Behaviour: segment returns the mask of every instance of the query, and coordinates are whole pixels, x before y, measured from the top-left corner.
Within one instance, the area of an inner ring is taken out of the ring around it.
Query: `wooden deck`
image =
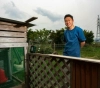
[[[27,59],[27,88],[100,88],[100,60],[98,60],[82,58],[71,57],[59,55],[49,54],[33,54],[29,53]]]

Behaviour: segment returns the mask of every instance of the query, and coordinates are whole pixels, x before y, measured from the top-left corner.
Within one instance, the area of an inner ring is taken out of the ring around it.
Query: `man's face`
[[[69,28],[73,26],[73,24],[74,20],[70,17],[67,17],[63,20],[65,21],[65,25]]]

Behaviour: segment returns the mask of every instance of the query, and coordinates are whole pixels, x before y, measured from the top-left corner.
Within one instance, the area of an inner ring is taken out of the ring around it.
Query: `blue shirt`
[[[83,30],[79,27],[75,26],[74,29],[70,30],[66,29],[64,32],[64,37],[65,43],[66,41],[65,48],[63,54],[64,55],[69,56],[80,57],[80,42],[82,42],[86,40],[86,38],[85,38]]]

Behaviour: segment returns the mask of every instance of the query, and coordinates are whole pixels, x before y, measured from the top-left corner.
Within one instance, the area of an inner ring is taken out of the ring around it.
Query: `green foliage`
[[[94,40],[93,37],[94,39],[94,33],[91,31],[84,30],[84,32],[86,39],[86,43],[88,44],[92,44]]]
[[[27,41],[28,43],[30,39],[33,40],[34,40],[34,35],[32,29],[29,29],[27,32]]]
[[[44,54],[49,54],[53,53],[53,50],[50,44],[41,44],[39,48],[38,48],[36,52]]]
[[[54,30],[48,30],[44,28],[43,29],[37,30],[37,29],[34,31],[31,30],[33,29],[29,29],[27,32],[27,39],[29,43],[29,39],[30,40],[40,43],[47,43],[52,41],[52,43],[59,44],[63,44],[64,42],[63,43],[64,36],[63,32],[64,34],[64,28],[61,28],[63,29],[52,31]],[[94,40],[93,41],[94,35],[95,34],[91,31],[84,30],[84,32],[86,39],[86,43],[88,44],[92,44]]]
[[[63,44],[64,42],[63,43],[64,35],[64,28],[62,28],[62,29],[54,31],[51,32],[50,38],[52,41],[52,43],[59,44]]]
[[[38,43],[46,43],[50,41],[49,37],[50,35],[51,30],[46,30],[44,27],[43,29],[37,30],[37,29],[34,31],[33,32],[30,28],[27,32],[27,37],[28,43],[30,39],[31,40]]]
[[[51,30],[47,30],[44,28],[41,30],[36,30],[38,36],[37,37],[37,41],[39,41],[41,43],[48,43],[50,39],[49,37],[51,32]]]

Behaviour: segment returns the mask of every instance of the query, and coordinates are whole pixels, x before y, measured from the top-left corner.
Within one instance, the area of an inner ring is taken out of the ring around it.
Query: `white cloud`
[[[24,20],[25,22],[25,19],[30,17],[31,16],[17,8],[14,2],[10,1],[11,2],[4,3],[1,8],[1,12],[0,16],[6,18],[17,20],[22,20],[20,21]]]
[[[63,20],[63,17],[64,15],[69,13],[73,15],[75,20],[75,25],[77,25],[87,30],[92,30],[96,35],[97,25],[97,16],[100,15],[100,10],[99,12],[100,6],[100,0],[52,0],[54,1],[50,0],[20,0],[1,0],[0,3],[1,3],[0,8],[1,14],[0,12],[0,17],[5,17],[15,19],[26,20],[31,17],[34,16],[39,18],[31,23],[38,25],[32,28],[33,29],[41,29],[45,27],[45,28],[50,29],[59,29],[63,27],[65,27]],[[2,8],[3,7],[5,8]]]
[[[40,8],[38,8],[34,11],[37,13],[43,16],[45,16],[49,18],[52,22],[58,21],[63,18],[62,17],[62,16],[55,13],[53,13],[47,10]]]

